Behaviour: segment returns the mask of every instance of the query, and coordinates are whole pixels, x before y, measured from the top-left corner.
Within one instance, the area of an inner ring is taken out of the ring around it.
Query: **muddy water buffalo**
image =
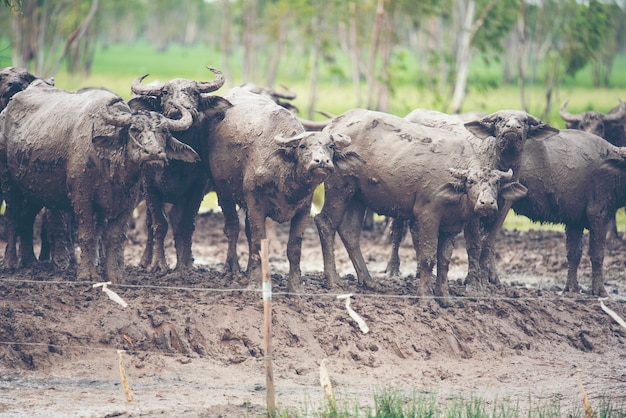
[[[482,165],[504,171],[513,170],[513,181],[519,178],[521,160],[526,144],[530,141],[540,141],[557,134],[558,130],[544,123],[526,112],[513,110],[502,110],[473,121],[465,122],[457,115],[451,115],[424,109],[417,109],[404,117],[409,121],[423,125],[440,128],[467,139],[472,143]],[[465,284],[480,285],[483,279],[495,284],[499,282],[496,265],[494,247],[497,236],[509,210],[512,200],[499,199],[498,212],[491,216],[479,218],[475,217],[466,224],[465,235],[468,258],[468,270]],[[394,241],[394,250],[390,263],[397,262],[397,245]]]
[[[169,216],[175,243],[177,260],[175,272],[182,273],[193,268],[192,237],[195,227],[195,220],[202,200],[208,191],[209,174],[208,169],[208,137],[214,128],[224,117],[230,103],[221,97],[208,94],[222,87],[225,81],[221,71],[208,67],[217,77],[209,83],[177,78],[167,82],[144,86],[140,83],[146,76],[140,77],[134,82],[131,89],[135,96],[130,102],[131,108],[142,108],[159,112],[171,118],[180,118],[180,108],[188,109],[193,116],[193,123],[188,129],[176,133],[176,138],[193,148],[200,156],[201,161],[193,164],[181,161],[173,161],[162,170],[147,172],[145,178],[144,196],[146,203],[147,244],[140,265],[150,271],[168,272],[164,243],[168,227],[164,206],[166,202],[172,204]]]
[[[620,104],[611,110],[606,114],[594,111],[589,111],[578,114],[571,114],[566,110],[568,101],[564,102],[560,109],[560,115],[565,122],[568,129],[576,129],[597,135],[608,141],[612,144],[621,147],[626,146],[626,104],[620,100]],[[618,237],[615,215],[613,216],[607,228],[608,239],[613,239]]]
[[[354,266],[360,283],[367,284],[371,278],[360,250],[359,239],[364,210],[368,207],[380,214],[400,219],[416,220],[416,233],[419,237],[416,250],[420,279],[418,295],[422,297],[431,286],[432,269],[437,261],[437,278],[434,294],[440,297],[441,305],[447,305],[447,272],[454,238],[471,218],[490,215],[497,212],[499,197],[513,200],[525,195],[525,188],[516,182],[511,182],[512,171],[504,172],[481,164],[470,141],[456,137],[446,130],[419,125],[389,114],[361,109],[353,109],[334,119],[324,131],[349,136],[353,143],[345,150],[357,152],[366,163],[353,169],[335,172],[325,182],[325,202],[322,210],[315,218],[320,237],[324,259],[324,274],[330,286],[339,278],[334,261],[334,236],[338,231]]]
[[[346,153],[342,150],[350,143],[350,139],[342,135],[318,132],[307,132],[293,114],[267,98],[236,87],[223,95],[233,106],[211,136],[209,154],[210,166],[220,205],[225,215],[225,232],[228,238],[227,271],[239,272],[239,265],[236,248],[239,231],[239,223],[236,204],[246,209],[246,231],[250,248],[247,270],[251,286],[259,286],[261,277],[260,264],[260,242],[266,237],[265,222],[268,217],[279,223],[290,221],[290,232],[287,247],[287,256],[290,264],[289,281],[289,291],[295,291],[299,288],[301,274],[300,267],[302,236],[310,215],[313,191],[331,172],[359,163],[358,157],[352,153]]]
[[[626,148],[617,148],[598,136],[577,130],[562,130],[559,134],[541,141],[527,141],[522,158],[519,181],[528,188],[528,195],[512,204],[512,208],[516,213],[526,216],[534,221],[564,224],[566,228],[566,240],[568,267],[568,277],[565,290],[575,292],[581,291],[577,278],[577,272],[582,254],[582,242],[584,229],[589,229],[589,254],[592,266],[592,281],[591,294],[599,296],[607,296],[604,286],[603,265],[607,223],[614,214],[616,209],[626,204],[626,163],[624,159]]]
[[[116,281],[120,279],[123,265],[123,247],[128,218],[136,202],[142,166],[151,165],[163,166],[170,159],[197,160],[198,156],[191,148],[173,138],[169,132],[187,129],[192,121],[191,113],[185,111],[181,120],[168,119],[157,113],[144,111],[133,112],[121,98],[104,89],[86,89],[75,92],[67,92],[36,81],[23,91],[14,96],[0,118],[0,172],[7,202],[7,217],[9,221],[9,236],[4,260],[7,268],[16,268],[20,262],[25,266],[35,261],[32,246],[33,219],[43,206],[74,212],[78,222],[78,242],[82,253],[77,273],[79,279],[103,280],[95,265],[98,260],[97,229],[102,228],[103,263],[106,279]],[[21,261],[16,255],[16,243],[19,234]]]

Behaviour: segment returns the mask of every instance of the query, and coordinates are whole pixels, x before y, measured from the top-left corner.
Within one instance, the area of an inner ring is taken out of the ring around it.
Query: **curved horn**
[[[177,104],[173,105],[180,111],[182,115],[180,119],[174,119],[166,118],[166,125],[170,131],[178,132],[180,131],[184,131],[190,128],[193,122],[193,117],[190,111],[184,107]]]
[[[146,74],[139,77],[134,80],[131,86],[132,93],[139,95],[149,95],[156,96],[160,95],[163,86],[145,86],[140,83],[150,74]]]
[[[496,170],[500,176],[501,180],[505,181],[503,182],[508,182],[512,180],[513,174],[513,170],[510,168],[507,172]]]
[[[619,101],[620,103],[617,108],[610,112],[604,117],[604,121],[607,122],[611,123],[618,122],[625,118],[626,116],[626,105],[620,98]]]
[[[274,89],[272,89],[272,96],[285,99],[288,100],[292,100],[296,98],[297,96],[296,92],[291,89],[282,83],[280,86],[285,90],[288,92],[286,93],[281,93]]]
[[[108,102],[106,106],[106,111],[102,115],[106,122],[118,127],[123,127],[125,128],[131,125],[132,119],[132,114],[129,112],[122,112],[111,107],[115,104],[124,101],[120,98],[114,98]]]
[[[566,107],[568,103],[567,99],[562,105],[559,112],[562,119],[566,122],[579,122],[583,119],[581,115],[574,115],[566,111]]]
[[[320,131],[324,129],[330,122],[330,120],[326,121],[321,121],[319,122],[308,120],[298,118],[298,119],[301,123],[307,132],[308,131]]]
[[[199,91],[202,93],[208,93],[217,90],[223,86],[225,82],[225,78],[222,72],[213,67],[207,66],[206,68],[215,74],[215,79],[211,82],[198,82]]]

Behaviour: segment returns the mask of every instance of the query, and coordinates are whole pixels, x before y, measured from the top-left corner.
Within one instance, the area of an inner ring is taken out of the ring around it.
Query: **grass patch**
[[[479,396],[464,397],[459,395],[447,396],[440,396],[432,392],[407,391],[394,388],[379,388],[374,391],[372,406],[364,406],[349,400],[339,401],[335,409],[327,405],[317,408],[306,407],[304,411],[292,410],[278,410],[275,416],[280,417],[360,418],[508,418],[582,418],[586,415],[581,403],[569,408],[562,406],[558,399],[537,400],[530,395],[526,397],[489,400]],[[597,418],[623,418],[626,414],[626,407],[623,403],[619,404],[603,396],[591,405]]]

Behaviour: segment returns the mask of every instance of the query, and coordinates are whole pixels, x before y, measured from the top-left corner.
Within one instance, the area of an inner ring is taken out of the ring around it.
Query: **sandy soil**
[[[322,263],[318,235],[311,221],[303,246],[304,295],[285,295],[287,266],[285,251],[287,225],[277,225],[270,235],[270,265],[273,285],[272,316],[273,369],[277,408],[281,411],[314,411],[323,408],[326,401],[320,385],[320,361],[328,359],[326,365],[339,405],[373,406],[373,393],[387,387],[410,398],[414,392],[444,401],[450,396],[481,397],[493,402],[510,400],[522,407],[559,404],[563,413],[582,408],[579,382],[596,408],[605,398],[618,405],[626,405],[626,330],[602,310],[597,299],[586,294],[562,295],[566,274],[564,233],[503,231],[499,240],[499,264],[503,285],[473,292],[460,285],[467,268],[462,236],[457,241],[450,276],[454,306],[443,310],[433,299],[416,299],[415,259],[409,238],[402,244],[402,277],[390,278],[383,273],[390,248],[382,223],[362,236],[365,257],[376,280],[375,290],[359,289],[346,252],[337,238],[337,262],[344,281],[329,291],[321,280]],[[47,264],[12,273],[0,270],[0,416],[114,416],[133,417],[166,416],[259,416],[265,412],[266,385],[261,292],[248,290],[246,278],[221,274],[226,248],[221,213],[210,213],[199,216],[193,247],[197,270],[185,277],[147,274],[136,267],[143,248],[143,232],[131,231],[126,249],[127,273],[123,282],[108,286],[129,304],[125,309],[89,283],[75,281],[75,271],[56,272]],[[608,248],[604,262],[610,299],[604,304],[626,318],[625,243],[618,242]],[[364,319],[371,331],[364,335],[336,295],[354,293],[350,306]],[[580,272],[581,285],[586,289],[590,286],[590,264],[585,255]],[[134,399],[128,403],[120,378],[120,358]],[[242,235],[240,241],[241,264],[247,262],[247,248]],[[172,242],[168,240],[168,257],[174,266]]]

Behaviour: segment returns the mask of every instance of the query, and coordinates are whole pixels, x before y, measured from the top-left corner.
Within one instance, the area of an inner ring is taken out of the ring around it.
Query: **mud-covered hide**
[[[603,138],[612,144],[621,147],[626,146],[626,104],[620,100],[619,105],[615,107],[605,114],[595,111],[588,111],[577,114],[571,114],[566,110],[568,101],[565,101],[560,108],[560,115],[565,122],[568,129],[575,129],[594,134]]]
[[[138,198],[138,187],[142,167],[150,166],[162,167],[168,160],[181,158],[193,161],[199,157],[192,149],[173,138],[169,130],[183,129],[191,123],[191,116],[188,112],[180,121],[172,121],[157,113],[144,111],[133,112],[121,98],[104,89],[84,89],[73,93],[57,89],[37,80],[18,95],[14,96],[0,118],[0,171],[7,204],[7,216],[10,226],[4,264],[10,269],[33,262],[32,239],[32,227],[35,216],[42,207],[75,212],[78,225],[78,243],[81,249],[81,258],[78,268],[78,279],[103,280],[96,267],[101,255],[106,278],[110,280],[120,280],[123,263],[123,246],[127,220]],[[98,226],[102,227],[103,254],[98,254],[96,243]],[[16,254],[17,230],[19,234],[21,261]]]
[[[417,220],[419,243],[417,249],[418,266],[421,277],[419,294],[423,295],[430,284],[434,262],[438,260],[437,296],[447,297],[447,265],[450,255],[451,241],[471,218],[497,213],[498,195],[511,199],[519,198],[526,191],[519,183],[510,182],[511,172],[505,173],[480,164],[471,142],[464,137],[458,138],[448,130],[420,125],[389,114],[361,109],[353,109],[334,119],[324,131],[349,136],[353,141],[346,151],[354,151],[363,158],[364,164],[331,174],[325,182],[325,202],[321,213],[315,217],[322,243],[325,276],[331,285],[338,277],[334,262],[333,246],[335,230],[339,232],[353,263],[360,283],[366,284],[371,279],[358,244],[363,213],[367,207],[380,214],[401,219]]]
[[[211,136],[210,167],[220,203],[226,219],[226,231],[229,243],[226,268],[231,271],[239,271],[236,249],[239,227],[236,204],[246,209],[250,234],[249,238],[250,252],[247,269],[252,285],[260,284],[260,241],[266,237],[265,228],[266,216],[280,223],[291,221],[287,254],[290,264],[290,289],[295,290],[300,282],[300,256],[302,235],[310,215],[312,197],[314,190],[330,173],[352,165],[358,165],[360,160],[356,155],[342,151],[351,141],[344,136],[319,132],[306,132],[293,114],[267,98],[237,87],[227,92],[224,96],[233,106]]]
[[[23,90],[32,82],[38,78],[27,70],[19,67],[7,67],[0,69],[0,112],[4,109],[13,95]],[[0,205],[2,204],[3,198],[2,192],[0,188]],[[52,86],[53,80],[51,78],[49,81]],[[4,221],[1,217],[0,221]],[[0,234],[3,238],[2,232]]]
[[[142,108],[156,111],[173,118],[180,117],[180,107],[189,110],[193,116],[193,123],[187,130],[176,133],[176,138],[193,148],[200,155],[200,162],[192,164],[179,161],[167,165],[164,170],[155,170],[146,173],[143,194],[146,201],[146,218],[147,240],[140,266],[152,272],[168,273],[169,269],[165,254],[165,239],[168,229],[168,222],[164,207],[167,202],[172,204],[169,214],[169,222],[172,226],[176,250],[176,263],[175,272],[180,275],[193,267],[192,238],[195,227],[195,220],[202,200],[210,188],[208,164],[208,138],[216,125],[220,123],[231,106],[229,102],[221,97],[209,93],[220,88],[225,80],[219,70],[211,69],[216,75],[214,82],[201,82],[180,78],[144,86],[139,83],[145,76],[138,79],[133,85],[132,91],[135,97],[128,104],[134,109]]]
[[[558,130],[546,124],[526,112],[514,110],[502,110],[465,123],[462,117],[425,109],[417,109],[406,115],[405,119],[422,125],[440,128],[468,139],[473,145],[481,165],[504,171],[513,170],[513,180],[517,180],[520,170],[521,159],[525,145],[530,141],[540,141],[558,133]],[[469,285],[481,286],[483,282],[498,283],[499,279],[497,271],[495,255],[495,241],[510,207],[510,202],[500,199],[498,212],[490,217],[474,218],[466,227],[465,234],[468,257],[468,271],[465,282]],[[402,234],[402,225],[394,223],[392,228],[393,250],[387,271],[391,274],[397,274],[399,267],[399,259],[396,253]]]
[[[567,99],[562,105],[560,109],[560,116],[564,119],[567,129],[575,129],[590,133],[599,136],[603,138],[612,144],[621,147],[626,146],[626,104],[620,100],[619,105],[615,107],[605,114],[595,111],[588,111],[577,114],[572,114],[567,111]],[[619,238],[615,216],[612,216],[607,227],[607,239],[611,240]],[[622,240],[626,240],[626,236]]]
[[[528,141],[523,157],[519,179],[528,189],[528,195],[511,205],[515,212],[528,217],[533,221],[564,224],[567,232],[566,239],[568,266],[568,275],[566,291],[579,292],[580,288],[577,278],[577,272],[583,248],[583,229],[589,229],[589,255],[592,266],[592,282],[591,293],[598,296],[607,296],[604,286],[603,263],[607,223],[618,208],[626,205],[626,163],[624,162],[625,148],[617,148],[598,136],[580,131],[567,129],[543,141]]]

